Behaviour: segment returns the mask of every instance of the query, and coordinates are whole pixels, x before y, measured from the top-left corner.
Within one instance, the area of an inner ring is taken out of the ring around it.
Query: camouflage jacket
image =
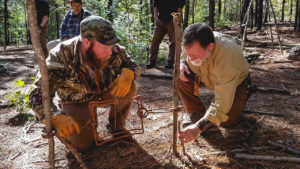
[[[61,43],[52,50],[50,51],[48,59],[46,61],[49,79],[49,93],[52,112],[56,114],[61,112],[53,103],[53,99],[56,91],[60,99],[60,102],[75,103],[85,103],[100,98],[101,100],[101,94],[108,91],[112,86],[112,82],[121,74],[122,68],[128,68],[134,72],[135,80],[140,76],[140,69],[127,53],[125,48],[117,44],[113,48],[112,56],[109,60],[108,66],[101,70],[89,65],[85,64],[82,58],[83,57],[80,46],[82,37],[78,36]],[[42,97],[41,84],[41,78],[39,72],[38,74],[37,81],[29,97],[29,102],[31,107],[39,119],[42,120],[44,116],[43,113]],[[95,79],[95,74],[101,77],[96,78],[100,82],[96,84]],[[94,73],[96,69],[98,73]]]

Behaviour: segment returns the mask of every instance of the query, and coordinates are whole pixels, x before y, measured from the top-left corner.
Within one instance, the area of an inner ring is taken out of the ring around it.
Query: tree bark
[[[214,17],[215,5],[215,1],[213,0],[209,0],[209,25],[212,29],[213,31],[214,29]]]
[[[180,64],[181,50],[181,26],[181,15],[180,13],[171,14],[173,15],[174,26],[175,30],[175,46],[176,44],[175,51],[176,49],[175,56],[174,77],[173,80],[173,98],[174,104],[173,102],[174,107],[173,116],[173,150],[174,154],[177,154],[177,136],[178,110],[178,102],[179,98],[178,89],[179,71]]]
[[[282,4],[281,17],[281,22],[285,21],[284,20],[285,14],[284,15],[285,3],[287,1],[283,0],[282,0]]]
[[[294,30],[296,31],[300,31],[300,20],[299,9],[300,5],[299,4],[299,0],[296,0],[296,6],[295,21]]]
[[[269,7],[269,0],[266,0],[265,7],[265,12],[264,23],[267,23],[268,21],[269,9],[268,11]]]
[[[195,14],[195,1],[197,0],[193,0],[192,3],[192,11],[191,9],[192,13],[192,24],[194,24]]]
[[[58,10],[55,11],[56,25],[56,31],[57,29],[56,33],[57,39],[59,39],[59,35],[60,25],[60,20]],[[56,9],[60,8],[59,7],[57,3],[55,3],[55,4]]]
[[[263,18],[263,0],[258,0],[258,5],[257,20],[257,26],[256,24],[257,30],[261,30]]]
[[[250,9],[252,5],[253,0],[251,0],[248,7],[247,12],[245,15],[244,21],[246,17],[246,22],[244,27],[243,28],[243,35],[242,38],[243,36],[241,47],[242,51],[244,48],[244,42],[245,42],[247,38],[246,39],[247,30],[247,26],[249,21],[250,13]]]
[[[188,25],[189,16],[190,4],[190,0],[186,0],[185,8],[185,12],[183,26],[183,31]]]
[[[222,6],[222,1],[220,0],[218,2],[218,12],[219,16],[221,16]]]
[[[113,19],[112,10],[113,0],[108,0],[107,9],[108,12],[107,13],[108,20],[112,23],[113,23]]]
[[[276,31],[277,33],[277,37],[280,49],[280,51],[282,55],[283,56],[284,56],[283,53],[282,46],[280,38],[280,34],[277,26],[277,21],[276,17],[272,3],[272,1],[270,1],[270,4],[272,11],[275,24]]]
[[[27,0],[26,3],[28,18],[33,49],[38,61],[42,78],[42,93],[43,109],[45,116],[46,129],[47,135],[51,135],[52,133],[51,113],[50,110],[49,88],[49,82],[46,65],[44,53],[43,53],[39,39],[39,35],[38,31],[37,20],[36,10],[34,0]],[[53,169],[55,168],[54,158],[54,140],[53,136],[48,138],[49,148],[49,167]]]
[[[8,10],[7,6],[8,0],[4,0],[4,51],[6,50],[6,46],[9,45],[9,41],[8,28],[8,21],[7,23],[8,17]]]
[[[290,0],[290,15],[289,20],[291,23],[293,11],[293,0]]]
[[[249,20],[247,14],[248,13],[250,12],[250,0],[244,0],[244,2],[242,8],[240,20],[241,20],[241,29],[239,34],[239,38],[243,38],[244,31],[245,27],[244,28],[243,24],[246,23],[247,18],[249,22]],[[246,39],[244,40],[247,40],[247,36]]]
[[[153,0],[150,0],[150,4],[151,18],[152,26],[152,30],[154,30],[154,27],[155,23],[153,22],[155,22],[153,10],[154,9],[153,4]]]

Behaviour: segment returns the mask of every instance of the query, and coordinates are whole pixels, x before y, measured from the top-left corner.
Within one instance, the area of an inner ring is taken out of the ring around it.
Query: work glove
[[[133,79],[134,81],[134,74],[131,70],[127,68],[123,68],[121,73],[118,78],[114,81],[115,85],[113,87],[111,91],[111,94],[118,97],[122,97],[126,95],[130,90],[132,82]]]
[[[66,138],[75,133],[76,131],[78,135],[80,132],[80,127],[79,125],[71,116],[62,114],[58,114],[53,117],[52,118],[52,123],[57,132],[60,137]]]

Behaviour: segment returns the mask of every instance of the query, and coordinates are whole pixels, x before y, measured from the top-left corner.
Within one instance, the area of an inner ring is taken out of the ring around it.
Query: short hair
[[[196,39],[204,49],[205,48],[211,43],[214,43],[215,41],[214,35],[212,30],[207,24],[201,23],[196,23],[191,25],[186,28],[183,34],[183,44],[184,46],[188,46],[192,44]]]

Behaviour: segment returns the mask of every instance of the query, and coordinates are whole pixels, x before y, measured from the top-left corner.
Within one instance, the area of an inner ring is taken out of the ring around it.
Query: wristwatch
[[[201,131],[204,131],[212,125],[212,123],[208,120],[205,118],[200,119],[197,123],[198,127]]]

